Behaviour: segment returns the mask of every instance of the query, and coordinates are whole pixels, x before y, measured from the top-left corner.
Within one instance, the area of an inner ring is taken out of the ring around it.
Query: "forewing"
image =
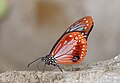
[[[87,16],[85,17],[84,17],[80,19],[70,26],[66,31],[66,33],[75,32],[79,32],[83,33],[83,36],[87,39],[89,34],[93,27],[93,20],[91,16]]]

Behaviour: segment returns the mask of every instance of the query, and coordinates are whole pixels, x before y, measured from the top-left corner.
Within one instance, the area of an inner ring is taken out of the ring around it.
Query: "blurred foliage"
[[[7,7],[6,0],[0,0],[0,19],[4,19],[3,18],[5,15],[7,11]]]

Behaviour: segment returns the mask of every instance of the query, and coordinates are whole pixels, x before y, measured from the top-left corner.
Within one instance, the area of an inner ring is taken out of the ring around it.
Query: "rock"
[[[110,60],[105,61],[101,61],[94,63],[81,66],[76,67],[72,67],[66,68],[68,67],[63,68],[64,72],[60,72],[59,70],[55,71],[57,70],[51,71],[46,71],[43,73],[40,71],[8,71],[0,74],[0,83],[119,83],[120,81],[120,55],[119,55],[114,58]]]

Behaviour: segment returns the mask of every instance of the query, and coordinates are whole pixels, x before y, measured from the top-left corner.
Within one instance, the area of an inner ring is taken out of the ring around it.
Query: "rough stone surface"
[[[120,83],[120,55],[117,56],[110,60],[104,61],[100,61],[96,63],[89,64],[77,67],[62,68],[64,69],[64,72],[61,72],[57,70],[51,71],[46,71],[43,73],[40,71],[8,71],[0,74],[0,83]]]

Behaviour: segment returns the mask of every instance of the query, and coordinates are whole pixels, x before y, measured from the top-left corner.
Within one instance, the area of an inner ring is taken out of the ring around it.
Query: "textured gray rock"
[[[8,71],[0,74],[0,83],[120,83],[120,55],[119,55],[114,58],[110,60],[104,61],[100,61],[96,63],[84,65],[83,66],[75,67],[63,68],[64,70],[64,72],[56,71],[57,70],[51,71],[46,71],[43,73],[40,71]]]

